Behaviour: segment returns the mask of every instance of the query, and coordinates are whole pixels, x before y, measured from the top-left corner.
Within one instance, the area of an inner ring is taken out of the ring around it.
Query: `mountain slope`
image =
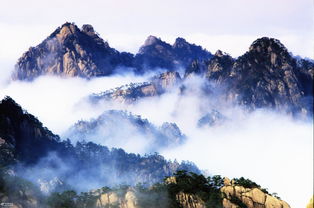
[[[47,129],[43,127],[41,123],[33,116],[23,111],[21,107],[16,104],[11,98],[8,97],[1,101],[0,106],[0,129],[1,147],[0,145],[1,153],[1,165],[7,165],[18,162],[28,163],[35,163],[41,158],[47,155],[47,152],[52,151],[62,151],[63,147],[59,144],[60,140],[58,136],[54,134]],[[33,150],[36,148],[36,151]]]
[[[13,75],[13,79],[25,80],[31,80],[41,75],[49,74],[54,75],[58,75],[66,77],[72,77],[77,76],[87,78],[98,76],[105,76],[111,74],[116,67],[120,65],[127,67],[132,65],[132,61],[133,55],[126,53],[120,53],[109,46],[109,44],[99,37],[91,25],[83,25],[82,29],[79,29],[74,23],[65,23],[54,31],[49,37],[36,47],[32,47],[18,60],[15,71]]]
[[[165,178],[164,183],[156,184],[148,188],[139,185],[135,187],[121,187],[116,189],[112,189],[105,187],[85,193],[77,194],[74,192],[66,192],[55,194],[49,197],[52,207],[57,207],[58,203],[64,204],[68,201],[72,202],[74,207],[104,208],[108,207],[127,208],[216,208],[254,208],[258,207],[263,208],[291,208],[286,202],[267,193],[255,183],[247,179],[234,179],[232,183],[229,179],[216,176],[205,178],[204,176],[193,173],[181,172],[176,172],[174,177]],[[235,181],[243,183],[232,184]]]
[[[96,103],[94,102],[99,102],[103,100],[112,100],[117,101],[121,103],[131,104],[142,98],[148,97],[152,97],[161,95],[166,92],[170,91],[181,84],[182,80],[178,72],[170,72],[168,71],[155,76],[149,82],[141,83],[133,83],[126,85],[122,86],[96,94],[92,94],[89,98],[91,102]]]
[[[37,183],[38,179],[42,179],[46,181],[53,180],[57,177],[66,184],[80,190],[85,190],[105,185],[126,184],[133,185],[139,183],[153,184],[162,180],[165,176],[169,176],[176,171],[182,169],[199,172],[198,168],[193,164],[189,162],[178,163],[165,160],[162,156],[156,154],[142,156],[126,152],[121,149],[112,148],[112,149],[90,142],[79,142],[73,146],[69,140],[62,141],[42,125],[36,118],[22,110],[11,98],[8,97],[0,102],[0,135],[1,139],[0,148],[1,167],[10,167],[17,175]]]
[[[111,110],[105,112],[97,118],[89,121],[79,121],[67,131],[64,137],[71,138],[72,141],[92,141],[107,146],[119,146],[126,150],[133,148],[133,144],[137,142],[141,143],[141,150],[147,153],[158,152],[163,148],[167,148],[176,147],[184,142],[186,138],[185,137],[175,123],[163,123],[161,127],[156,127],[147,120],[135,115],[122,111]],[[139,147],[134,147],[139,151]]]
[[[101,76],[106,76],[112,74],[119,67],[125,70],[141,73],[158,68],[165,68],[169,70],[173,70],[178,67],[188,65],[193,59],[198,59],[202,60],[210,58],[212,55],[207,51],[198,46],[191,44],[180,38],[177,39],[173,46],[170,45],[153,36],[149,36],[137,55],[124,52],[120,52],[112,48],[96,33],[91,25],[83,25],[80,30],[74,23],[66,23],[55,30],[52,34],[36,47],[32,47],[26,52],[22,56],[17,63],[12,78],[16,80],[31,80],[41,75],[56,75],[66,77],[77,77],[89,78]]]
[[[149,36],[146,40],[144,44],[140,49],[138,53],[135,57],[135,61],[137,68],[143,68],[144,70],[156,68],[164,68],[168,70],[172,70],[181,67],[185,67],[189,65],[192,61],[197,60],[203,61],[211,58],[212,54],[204,49],[200,46],[193,44],[188,43],[185,39],[181,38],[176,38],[175,43],[171,45],[154,36]]]
[[[220,87],[224,89],[225,97],[230,100],[253,109],[264,107],[288,112],[293,114],[298,113],[305,115],[312,115],[313,111],[312,107],[313,103],[313,80],[314,62],[309,60],[302,59],[298,59],[292,56],[280,41],[272,38],[263,37],[254,41],[250,47],[248,52],[236,59],[234,59],[227,54],[218,51],[212,59],[207,62],[200,63],[192,65],[186,73],[186,76],[190,76],[193,74],[198,74],[205,77],[210,81],[215,83]]]

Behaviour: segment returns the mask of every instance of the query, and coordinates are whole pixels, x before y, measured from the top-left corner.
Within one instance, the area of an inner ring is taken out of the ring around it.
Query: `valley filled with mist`
[[[204,207],[261,207],[268,208],[305,207],[313,193],[313,80],[314,60],[293,55],[278,39],[262,37],[254,41],[243,55],[235,58],[219,50],[214,53],[178,37],[172,45],[154,36],[149,36],[136,54],[116,50],[100,37],[91,25],[84,25],[80,28],[73,23],[65,23],[50,34],[43,42],[25,52],[17,62],[1,69],[0,98],[0,147],[1,183],[0,202],[19,207],[116,207],[122,208],[167,207],[199,208]]]

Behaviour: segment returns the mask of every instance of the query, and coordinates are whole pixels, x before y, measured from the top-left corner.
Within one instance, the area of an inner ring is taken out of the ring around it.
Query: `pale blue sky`
[[[97,32],[115,48],[132,52],[136,52],[147,36],[152,34],[172,43],[177,36],[184,37],[189,41],[203,46],[213,53],[219,48],[235,56],[239,56],[247,50],[252,41],[259,37],[268,36],[280,39],[288,48],[294,54],[313,58],[314,18],[313,20],[314,8],[312,0],[196,0],[161,0],[157,1],[139,0],[92,0],[88,1],[72,0],[56,0],[52,1],[36,0],[23,1],[19,0],[2,0],[0,10],[0,25],[1,29],[0,38],[1,43],[0,58],[15,60],[30,46],[37,45],[55,29],[66,21],[74,22],[81,26],[86,23],[92,24]]]

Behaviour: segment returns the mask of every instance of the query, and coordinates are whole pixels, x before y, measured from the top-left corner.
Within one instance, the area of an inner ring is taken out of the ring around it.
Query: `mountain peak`
[[[218,57],[223,57],[221,56],[227,55],[225,53],[220,50],[217,50],[214,55]]]
[[[185,45],[189,45],[191,44],[187,42],[184,38],[178,37],[177,39],[176,37],[175,43],[173,45],[174,48],[181,47]]]
[[[66,22],[53,33],[51,34],[50,38],[56,37],[60,42],[64,40],[67,37],[80,31],[78,27],[73,23]]]
[[[95,33],[93,26],[89,24],[84,24],[82,27],[82,32],[89,33]]]
[[[287,50],[286,48],[278,39],[266,37],[262,37],[254,41],[251,45],[249,49],[250,52],[255,52],[253,51],[260,53],[279,52],[279,53],[283,52],[287,52]]]
[[[22,79],[31,80],[43,74],[60,75],[69,77],[78,76],[87,78],[95,76],[104,76],[113,73],[113,70],[117,65],[124,64],[119,52],[109,46],[109,44],[99,37],[91,25],[83,25],[82,29],[78,28],[74,23],[67,22],[57,29],[47,38],[37,46],[32,48],[21,56],[18,62],[12,76],[13,79]]]
[[[162,42],[160,38],[158,38],[155,36],[149,35],[151,36],[147,36],[149,37],[145,40],[144,46],[154,45],[159,43]]]

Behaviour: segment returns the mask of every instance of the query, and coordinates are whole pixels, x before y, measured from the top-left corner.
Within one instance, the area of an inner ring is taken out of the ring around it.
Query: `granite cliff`
[[[115,73],[115,70],[120,67],[125,71],[140,73],[162,68],[173,70],[180,67],[189,65],[191,61],[195,59],[206,60],[212,56],[209,52],[199,46],[189,43],[182,38],[177,38],[173,46],[153,36],[149,36],[136,55],[125,52],[120,52],[109,46],[108,42],[104,41],[94,29],[91,25],[83,25],[81,29],[77,27],[74,23],[66,23],[55,30],[52,34],[36,47],[32,47],[19,58],[14,71],[12,78],[16,80],[32,80],[37,77],[43,75],[56,75],[64,77],[77,77],[89,78],[101,76],[106,76]]]
[[[195,62],[187,69],[185,77],[188,77],[197,74],[204,77],[224,90],[224,95],[228,100],[253,109],[262,108],[268,108],[291,113],[300,113],[304,115],[312,115],[313,111],[312,107],[313,103],[313,84],[314,62],[311,60],[297,58],[292,56],[284,45],[278,40],[271,38],[263,37],[253,42],[249,49],[245,54],[235,59],[223,52],[217,51],[212,59],[206,62]]]
[[[128,67],[132,65],[132,61],[133,55],[128,53],[121,53],[111,47],[96,33],[91,25],[85,25],[80,29],[74,24],[70,23],[66,23],[55,30],[52,34],[36,47],[31,47],[17,62],[15,71],[12,75],[13,79],[26,80],[31,80],[41,75],[57,75],[65,77],[73,77],[77,76],[87,78],[107,75],[112,74],[114,69],[119,66],[123,66]]]

